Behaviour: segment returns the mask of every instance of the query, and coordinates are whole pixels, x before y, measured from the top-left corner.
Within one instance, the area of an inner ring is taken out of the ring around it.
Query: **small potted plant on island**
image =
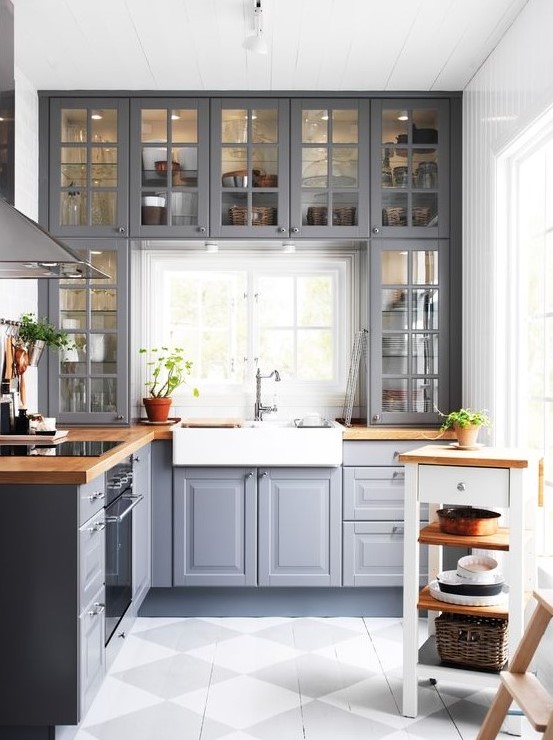
[[[181,347],[170,348],[166,347],[149,349],[143,348],[139,349],[139,353],[147,355],[146,366],[150,373],[151,378],[144,383],[149,391],[149,397],[144,397],[143,401],[149,422],[167,422],[172,401],[172,392],[181,385],[186,384],[186,376],[190,376],[193,363],[185,358]],[[194,397],[199,397],[199,390],[194,387],[192,393]]]
[[[462,408],[446,415],[442,414],[444,418],[441,428],[442,432],[453,428],[457,437],[459,449],[474,449],[478,446],[477,441],[478,435],[481,427],[489,426],[490,420],[486,411],[474,411],[468,408]]]
[[[57,350],[71,347],[71,342],[66,331],[57,328],[45,318],[35,318],[34,313],[23,313],[20,318],[17,336],[17,344],[24,347],[28,355],[28,362],[29,366],[36,366],[40,358],[45,347],[53,348]]]

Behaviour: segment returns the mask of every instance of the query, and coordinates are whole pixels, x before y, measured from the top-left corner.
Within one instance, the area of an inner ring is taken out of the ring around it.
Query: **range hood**
[[[0,198],[0,278],[52,278],[75,279],[91,278],[110,279],[109,275],[99,270],[73,250],[51,235],[37,224],[5,201]]]

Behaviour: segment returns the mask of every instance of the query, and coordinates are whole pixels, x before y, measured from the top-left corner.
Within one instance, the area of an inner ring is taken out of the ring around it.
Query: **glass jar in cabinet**
[[[254,100],[216,99],[212,101],[211,136],[211,217],[210,236],[233,236],[287,238],[289,234],[289,102],[285,100]]]
[[[50,182],[49,193],[48,229],[53,233],[62,236],[113,236],[117,234],[126,235],[128,230],[128,101],[115,99],[61,99],[50,99],[49,178]]]
[[[370,308],[371,324],[370,398],[369,417],[372,424],[440,424],[441,418],[438,409],[449,408],[448,315],[448,240],[407,239],[403,240],[372,239],[370,251],[371,297]]]
[[[369,169],[369,101],[355,100],[314,100],[293,100],[291,112],[291,199],[290,203],[291,223],[291,235],[318,237],[332,236],[353,237],[366,236],[368,231],[368,211],[370,182]]]
[[[49,352],[48,399],[41,399],[41,408],[48,406],[48,413],[58,419],[58,424],[129,424],[128,340],[128,240],[90,240],[67,240],[68,245],[88,259],[96,267],[110,276],[105,279],[62,279],[48,282],[48,312],[52,321],[68,333],[70,345],[56,353]]]
[[[373,236],[414,237],[447,237],[449,233],[449,102],[444,100],[378,100],[372,102],[372,140],[371,231]]]
[[[208,100],[173,98],[169,101],[162,99],[132,99],[131,104],[131,200],[130,207],[132,236],[166,236],[199,237],[208,235]]]

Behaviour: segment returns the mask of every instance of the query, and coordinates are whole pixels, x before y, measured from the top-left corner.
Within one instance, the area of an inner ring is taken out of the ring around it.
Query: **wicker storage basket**
[[[436,638],[436,645],[441,660],[446,663],[475,668],[480,670],[499,671],[504,667],[508,659],[508,647],[507,643],[508,621],[503,619],[462,615],[444,612],[435,620]]]
[[[265,206],[253,206],[251,210],[252,214],[252,221],[251,225],[256,226],[274,225],[276,217],[276,208]],[[247,207],[237,206],[231,206],[229,210],[230,221],[232,225],[250,225],[248,222],[248,211]]]

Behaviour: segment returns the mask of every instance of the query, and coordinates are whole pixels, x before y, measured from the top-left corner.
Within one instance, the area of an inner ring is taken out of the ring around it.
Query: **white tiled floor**
[[[469,686],[453,685],[421,686],[419,693],[419,716],[413,720],[401,716],[402,629],[398,619],[326,618],[139,618],[135,624],[91,708],[75,735],[74,728],[58,728],[57,738],[81,740],[373,740],[474,740],[494,692],[474,692]],[[541,737],[525,723],[523,737],[527,740]]]

